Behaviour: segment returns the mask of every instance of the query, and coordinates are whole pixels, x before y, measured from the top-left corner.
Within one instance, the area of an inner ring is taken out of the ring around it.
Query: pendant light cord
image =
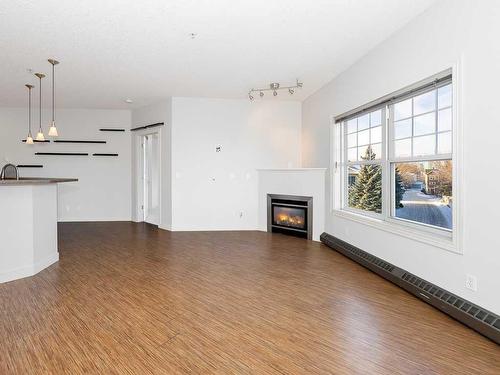
[[[56,123],[55,122],[55,64],[52,64],[52,124]]]
[[[39,77],[39,82],[40,80],[39,87],[39,131],[42,132],[42,94],[42,77]]]
[[[28,105],[29,121],[29,131],[28,135],[31,136],[31,123],[32,119],[31,112],[31,88],[29,88],[29,97],[28,101],[29,107]]]

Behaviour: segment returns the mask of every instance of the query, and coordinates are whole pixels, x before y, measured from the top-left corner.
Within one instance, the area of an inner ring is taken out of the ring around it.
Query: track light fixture
[[[252,88],[248,93],[248,94],[250,101],[254,101],[254,97],[252,94],[255,92],[259,92],[259,95],[262,99],[264,96],[264,92],[267,91],[272,91],[275,98],[278,94],[278,90],[288,90],[289,94],[292,95],[295,93],[295,90],[303,87],[303,83],[298,81],[298,78],[295,85],[291,86],[289,86],[281,87],[280,83],[276,82],[272,83],[269,84],[269,88],[258,88],[256,89]]]

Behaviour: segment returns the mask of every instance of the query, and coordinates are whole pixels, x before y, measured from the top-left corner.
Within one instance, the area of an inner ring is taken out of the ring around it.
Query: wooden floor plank
[[[0,285],[0,374],[76,374],[85,373],[120,374],[410,374],[500,374],[500,351],[499,346],[323,245],[302,239],[259,232],[166,232],[146,224],[115,223],[66,223],[59,226],[60,261],[33,277]]]

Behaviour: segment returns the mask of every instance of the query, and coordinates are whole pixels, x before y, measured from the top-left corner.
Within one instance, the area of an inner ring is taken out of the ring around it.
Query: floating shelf
[[[93,144],[103,144],[107,143],[106,141],[102,140],[55,140],[52,142],[59,143],[76,143]]]
[[[117,153],[93,153],[93,156],[119,156],[119,154]]]
[[[156,123],[140,127],[129,129],[132,131],[134,131],[146,129],[158,126],[162,126],[165,124],[162,122],[160,123]]]
[[[50,143],[50,140],[42,140],[44,141],[37,140],[33,140],[34,143]],[[27,141],[25,139],[21,141],[24,143]]]
[[[121,128],[102,128],[100,129],[99,130],[99,131],[108,132],[125,132],[125,129]]]
[[[43,165],[36,164],[35,166],[35,164],[31,165],[25,164],[20,164],[22,165],[17,165],[17,168],[43,168]]]
[[[76,156],[87,156],[90,154],[86,153],[82,153],[64,152],[36,152],[35,155],[57,155]]]

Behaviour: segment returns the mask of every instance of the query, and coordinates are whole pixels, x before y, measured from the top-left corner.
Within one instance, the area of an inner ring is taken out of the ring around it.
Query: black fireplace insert
[[[312,205],[313,201],[312,197],[287,195],[267,194],[268,206],[268,232],[276,232],[300,237],[310,239],[312,238]]]

